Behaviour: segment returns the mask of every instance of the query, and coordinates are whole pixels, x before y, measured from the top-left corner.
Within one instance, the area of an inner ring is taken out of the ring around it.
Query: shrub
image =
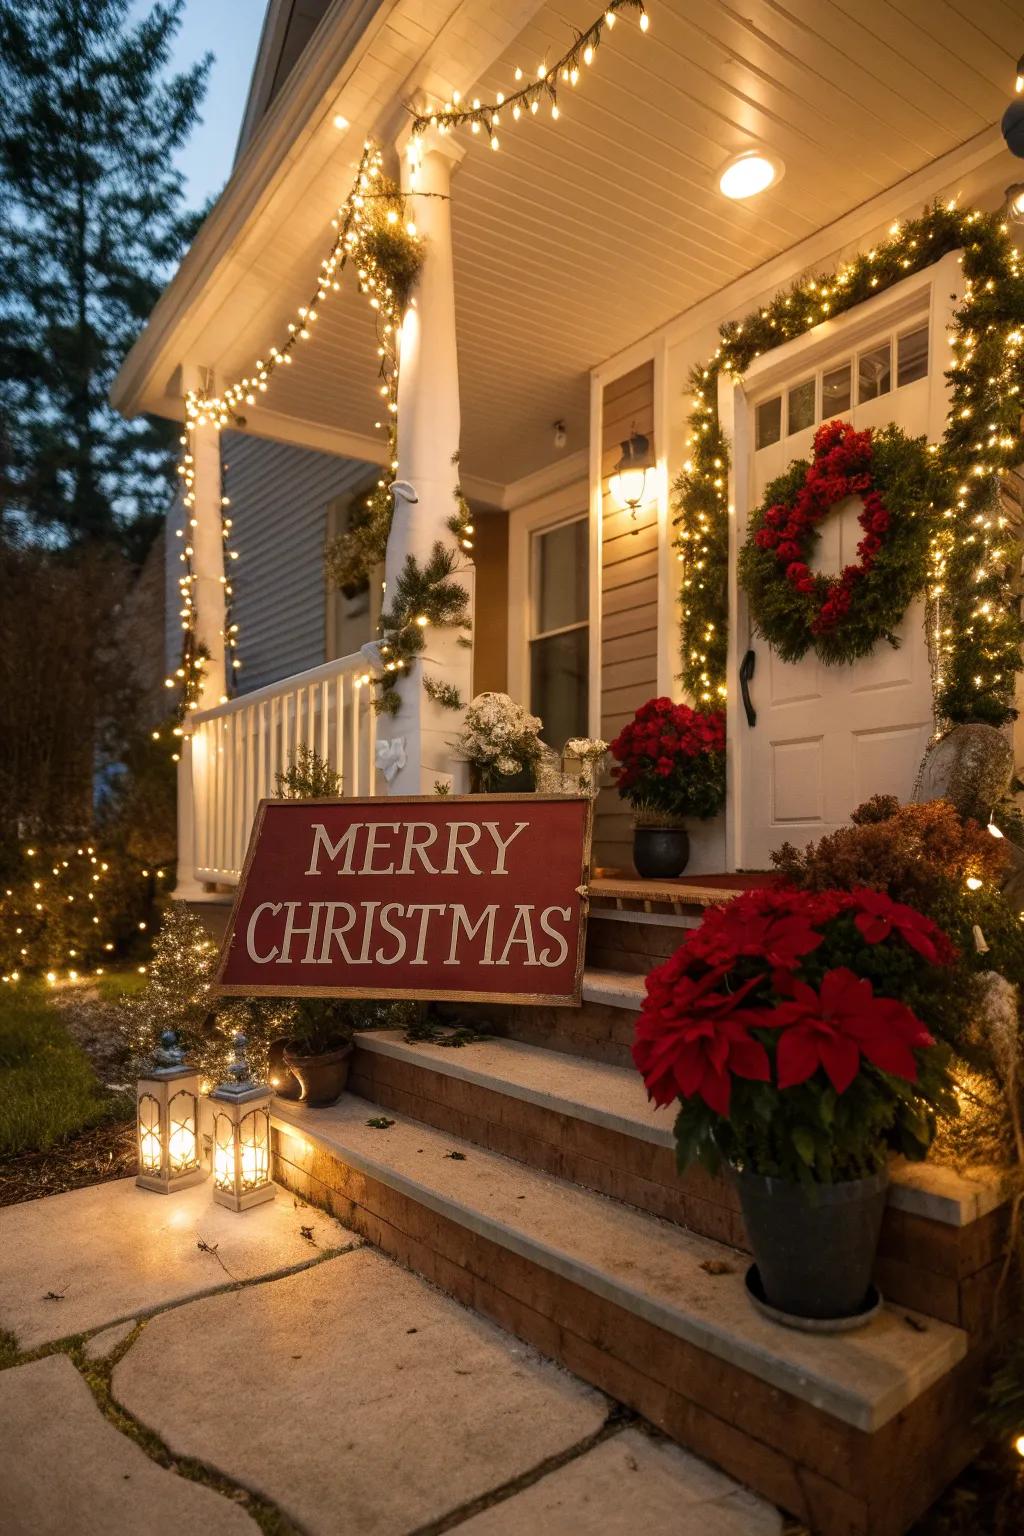
[[[276,783],[277,797],[281,799],[338,798],[342,793],[342,775],[331,768],[327,761],[314,749],[304,745],[298,748],[295,759],[284,772],[276,773]]]

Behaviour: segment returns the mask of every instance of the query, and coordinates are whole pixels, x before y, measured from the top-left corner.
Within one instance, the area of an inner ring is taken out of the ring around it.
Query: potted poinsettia
[[[688,818],[706,819],[719,813],[725,802],[725,715],[723,711],[699,711],[662,696],[645,702],[610,745],[617,764],[611,772],[620,796],[632,805],[634,822],[634,863],[638,873],[645,878],[674,878],[684,871],[689,855],[689,840],[685,824]]]
[[[874,890],[808,892],[781,887],[748,892],[708,913],[681,949],[649,975],[632,1055],[656,1104],[680,1103],[675,1131],[680,1169],[696,1158],[713,1171],[723,1159],[733,1172],[756,1265],[747,1280],[752,1295],[789,1319],[850,1320],[868,1312],[871,1276],[886,1196],[890,1151],[919,1159],[927,1153],[939,1112],[957,1112],[948,1070],[951,1050],[939,1037],[956,1030],[957,954],[947,937],[927,916]]]

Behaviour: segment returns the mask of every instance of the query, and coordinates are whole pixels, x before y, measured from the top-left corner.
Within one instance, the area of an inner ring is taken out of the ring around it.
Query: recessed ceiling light
[[[719,174],[719,188],[723,195],[733,200],[742,200],[753,196],[763,191],[781,178],[784,168],[780,160],[764,151],[751,149],[731,157]]]
[[[350,126],[349,121],[343,114],[337,114],[334,118],[334,127],[340,131],[346,130]]]

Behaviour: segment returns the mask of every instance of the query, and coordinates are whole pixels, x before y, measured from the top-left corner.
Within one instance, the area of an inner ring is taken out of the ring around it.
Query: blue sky
[[[186,0],[182,25],[175,41],[172,68],[175,72],[189,66],[209,50],[215,56],[202,113],[203,119],[179,157],[179,165],[187,180],[186,193],[190,206],[200,207],[211,193],[219,192],[230,172],[267,0]],[[150,8],[150,0],[133,0],[132,15],[144,15]]]

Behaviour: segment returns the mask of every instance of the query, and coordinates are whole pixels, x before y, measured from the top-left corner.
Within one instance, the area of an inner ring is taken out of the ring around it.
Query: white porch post
[[[184,508],[182,544],[191,546],[192,581],[190,594],[195,614],[195,640],[207,653],[196,707],[204,710],[223,702],[227,692],[225,627],[226,611],[221,469],[219,431],[208,422],[189,432],[189,450],[193,458],[194,505]],[[178,857],[175,896],[179,899],[196,899],[206,891],[195,879],[194,794],[192,774],[192,744],[187,717],[181,742],[177,786],[177,823]],[[200,391],[209,384],[198,365],[185,365],[182,369],[183,389]]]
[[[457,543],[445,524],[456,510],[453,494],[459,471],[452,461],[459,448],[460,416],[449,195],[452,166],[463,153],[449,138],[430,134],[414,139],[407,133],[398,144],[409,211],[425,241],[426,253],[422,273],[402,326],[398,396],[398,479],[411,483],[418,499],[414,504],[397,497],[386,556],[384,606],[388,605],[407,554],[424,565],[437,541],[455,549]],[[450,744],[460,726],[460,713],[438,706],[421,686],[424,674],[456,686],[467,704],[472,690],[472,649],[459,644],[459,630],[439,628],[427,630],[425,652],[400,679],[401,710],[394,716],[379,716],[377,741],[403,738],[406,762],[387,787],[390,794],[430,794],[439,774],[452,771]],[[456,577],[473,598],[473,569],[468,559]]]

